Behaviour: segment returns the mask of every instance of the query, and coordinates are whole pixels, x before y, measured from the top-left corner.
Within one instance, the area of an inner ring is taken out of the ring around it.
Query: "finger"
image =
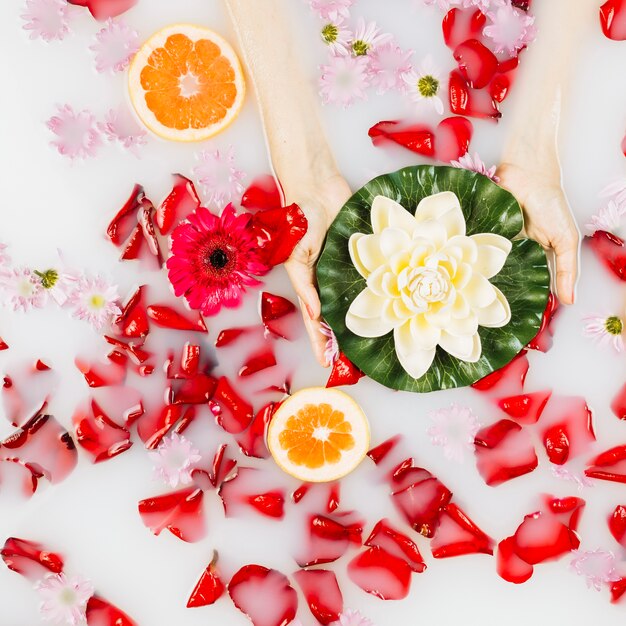
[[[577,231],[573,231],[555,241],[553,246],[556,258],[556,279],[557,295],[560,301],[565,304],[573,304],[575,300],[575,289],[577,277],[579,248],[579,239]]]

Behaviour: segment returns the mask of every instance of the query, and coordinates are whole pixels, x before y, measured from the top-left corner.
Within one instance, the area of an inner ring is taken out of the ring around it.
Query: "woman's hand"
[[[292,284],[298,296],[306,329],[315,355],[320,364],[325,367],[329,365],[324,355],[326,340],[320,329],[321,315],[321,305],[316,286],[315,267],[326,237],[327,230],[340,209],[350,196],[351,192],[347,182],[338,173],[325,182],[321,182],[312,190],[298,190],[291,194],[287,194],[286,200],[288,204],[295,202],[305,214],[308,222],[307,233],[297,245],[285,266]]]
[[[557,162],[554,166],[537,170],[511,163],[502,163],[497,172],[501,186],[511,192],[521,204],[525,218],[525,231],[528,236],[538,242],[545,248],[554,250],[556,265],[556,286],[558,299],[564,304],[572,304],[575,299],[575,288],[577,277],[579,242],[579,232],[560,182],[560,173]]]

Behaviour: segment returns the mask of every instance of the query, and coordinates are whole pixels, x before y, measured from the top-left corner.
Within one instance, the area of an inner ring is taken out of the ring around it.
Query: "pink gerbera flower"
[[[477,417],[469,407],[460,406],[452,403],[452,406],[432,411],[429,416],[433,425],[428,430],[428,434],[433,445],[440,446],[444,448],[444,454],[447,459],[462,462],[466,453],[471,452],[474,448],[474,439],[480,427]]]
[[[444,111],[444,104],[441,96],[446,92],[441,73],[438,68],[435,67],[432,55],[428,54],[416,68],[404,74],[403,79],[406,84],[406,89],[409,96],[413,101],[419,105],[428,104],[441,116]]]
[[[345,56],[350,54],[350,43],[352,39],[352,33],[346,27],[341,19],[332,22],[328,22],[321,28],[321,38],[328,47],[332,54]]]
[[[5,298],[3,298],[15,311],[20,310],[26,311],[32,308],[42,308],[46,303],[47,299],[47,295],[38,276],[31,270],[27,268],[13,268],[0,273],[0,285],[4,292]]]
[[[147,144],[147,132],[139,124],[126,106],[121,105],[116,109],[111,109],[106,116],[103,123],[98,123],[98,128],[109,142],[117,142],[136,156],[138,156],[140,147]]]
[[[593,234],[598,230],[606,231],[614,234],[621,235],[621,229],[623,220],[626,215],[626,202],[621,206],[614,200],[610,200],[607,205],[600,209],[597,214],[591,216],[590,221],[585,225],[589,232]]]
[[[267,273],[268,268],[260,259],[257,238],[250,228],[250,214],[236,215],[234,207],[229,204],[218,217],[205,208],[200,207],[172,232],[172,254],[167,261],[168,275],[176,296],[184,296],[191,307],[200,311],[206,316],[217,314],[222,306],[232,308],[239,305],[246,287],[258,285],[259,281],[253,277]]]
[[[367,22],[361,17],[358,21],[351,44],[352,53],[356,56],[365,56],[379,46],[392,40],[391,34],[387,33],[382,33],[381,30],[374,21]]]
[[[371,620],[365,617],[357,610],[347,609],[341,613],[338,620],[334,622],[332,622],[330,626],[375,626]]]
[[[458,5],[460,0],[423,0],[423,4],[427,6],[437,6],[441,10],[445,12],[449,11],[452,6]]]
[[[355,0],[309,0],[310,7],[317,12],[320,17],[325,20],[334,21],[340,18],[348,19],[349,15],[349,10]]]
[[[109,19],[101,30],[95,35],[96,41],[90,48],[95,54],[96,70],[101,73],[106,71],[121,72],[127,68],[138,49],[140,44],[138,32],[122,21]]]
[[[536,29],[534,25],[534,17],[514,7],[508,3],[504,3],[486,14],[491,23],[483,29],[483,34],[493,41],[495,53],[506,51],[511,55],[516,54],[518,50],[532,42],[536,35]]]
[[[50,297],[57,305],[62,306],[66,303],[76,286],[78,279],[77,275],[61,270],[51,268],[41,271],[34,270],[34,273],[40,280],[42,286]]]
[[[602,345],[610,344],[618,352],[624,351],[624,321],[619,317],[614,315],[604,317],[600,316],[588,316],[584,318],[585,323],[584,330],[585,335],[596,339]]]
[[[230,146],[226,152],[205,150],[197,154],[198,165],[192,170],[199,184],[203,193],[205,205],[223,206],[242,194],[244,188],[241,181],[245,178],[245,174],[235,167],[234,147]]]
[[[69,23],[70,8],[65,0],[26,0],[25,7],[25,12],[20,16],[25,22],[23,29],[30,31],[30,39],[40,38],[48,42],[54,40],[62,40],[70,32]]]
[[[450,164],[454,167],[471,171],[481,174],[489,178],[493,181],[497,183],[499,182],[499,178],[495,175],[496,169],[496,165],[488,168],[475,151],[473,158],[468,151],[466,154],[462,156],[457,160],[453,160]]]
[[[156,451],[149,453],[153,463],[155,476],[174,488],[180,484],[184,485],[192,482],[191,472],[196,464],[201,460],[201,456],[190,440],[174,432],[162,440]]]
[[[94,157],[101,144],[101,140],[95,126],[95,119],[92,113],[86,110],[75,113],[71,105],[58,106],[57,114],[47,121],[47,127],[58,137],[50,143],[56,147],[59,153],[72,159],[79,158]]]
[[[93,595],[95,590],[91,582],[79,576],[68,577],[64,574],[48,574],[34,586],[42,599],[40,610],[43,620],[59,624],[78,626],[84,624],[86,607],[89,600]]]
[[[617,204],[620,209],[626,210],[626,179],[620,179],[610,184],[601,191],[599,195],[604,198],[610,198]]]
[[[411,62],[411,58],[414,53],[413,50],[403,50],[393,41],[389,41],[377,47],[369,55],[370,60],[368,69],[372,83],[377,89],[379,95],[394,89],[404,89],[404,78],[412,69]]]
[[[369,62],[367,58],[360,56],[355,57],[347,56],[336,56],[331,58],[328,65],[321,66],[320,93],[324,103],[333,103],[342,105],[345,109],[357,100],[366,99],[366,90],[369,84],[368,69]]]
[[[320,327],[320,332],[327,338],[324,355],[327,363],[330,365],[334,364],[339,356],[339,348],[337,339],[335,334],[331,327],[325,322],[321,322]]]
[[[101,277],[87,277],[83,276],[77,280],[75,286],[68,299],[68,304],[73,310],[73,316],[79,319],[84,320],[91,324],[96,330],[100,330],[113,322],[114,318],[122,312],[118,306],[119,298],[118,289],[116,285],[111,284]]]
[[[602,586],[620,579],[620,577],[616,571],[616,561],[614,553],[600,549],[592,551],[585,551],[577,549],[572,551],[574,557],[570,563],[570,569],[579,575],[584,577],[588,588],[594,587],[597,591],[601,591]]]

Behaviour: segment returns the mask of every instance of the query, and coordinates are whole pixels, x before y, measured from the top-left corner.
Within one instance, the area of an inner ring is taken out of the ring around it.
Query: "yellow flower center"
[[[362,40],[355,40],[352,44],[352,49],[356,57],[357,56],[362,56],[366,55],[370,47],[368,43]]]
[[[323,27],[321,32],[322,38],[327,44],[333,44],[337,39],[339,31],[336,25],[331,23],[328,23]]]
[[[624,325],[622,321],[619,317],[615,316],[611,316],[606,319],[605,324],[606,331],[610,334],[616,336],[621,334],[623,330]]]
[[[104,297],[100,294],[93,294],[89,300],[89,303],[93,309],[99,309],[101,308],[105,305],[106,301]]]
[[[435,96],[438,92],[439,88],[439,82],[434,76],[430,75],[426,75],[421,77],[418,81],[417,86],[418,91],[423,97],[427,98]]]

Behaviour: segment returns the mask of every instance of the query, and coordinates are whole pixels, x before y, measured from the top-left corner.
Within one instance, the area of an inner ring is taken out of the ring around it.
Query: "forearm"
[[[306,79],[306,73],[300,63],[297,42],[290,35],[292,29],[289,23],[289,0],[225,0],[237,34],[245,62],[256,93],[273,166],[288,199],[293,198],[301,187],[309,187],[337,175],[336,167],[319,118],[317,99]]]
[[[576,56],[586,28],[597,21],[598,0],[541,0],[536,3],[538,37],[523,54],[517,82],[515,86],[516,104],[512,113],[513,125],[501,159],[503,163],[523,164],[551,176],[560,176],[557,147],[559,124],[563,106],[567,101],[571,77],[576,65]]]

